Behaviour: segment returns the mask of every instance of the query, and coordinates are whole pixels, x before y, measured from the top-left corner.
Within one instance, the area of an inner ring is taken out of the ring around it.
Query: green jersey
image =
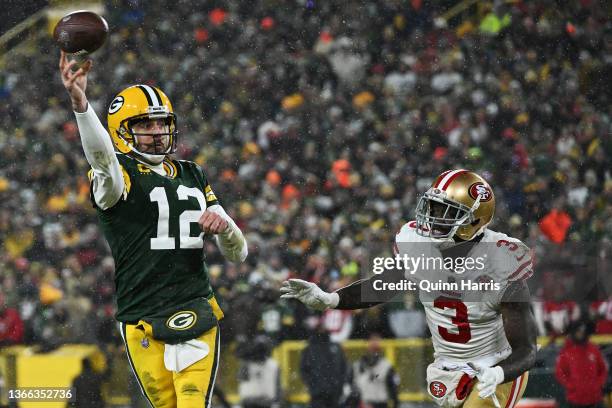
[[[162,163],[167,175],[162,176],[129,156],[117,154],[125,184],[124,194],[113,207],[103,210],[96,206],[101,227],[111,249],[115,264],[115,279],[118,310],[116,316],[117,320],[124,322],[134,322],[159,310],[181,305],[198,297],[210,298],[213,294],[210,285],[203,250],[203,233],[197,221],[205,209],[219,203],[200,167],[193,162],[167,159]]]

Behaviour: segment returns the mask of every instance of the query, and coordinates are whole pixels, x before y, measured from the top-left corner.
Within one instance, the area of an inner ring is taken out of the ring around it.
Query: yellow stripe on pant
[[[166,369],[164,362],[164,343],[153,339],[151,335],[151,325],[141,320],[138,324],[130,324],[120,323],[121,331],[126,347],[129,360],[143,393],[154,408],[209,408],[218,365],[220,343],[218,326],[206,332],[197,339],[209,345],[211,353],[192,365],[177,373]]]

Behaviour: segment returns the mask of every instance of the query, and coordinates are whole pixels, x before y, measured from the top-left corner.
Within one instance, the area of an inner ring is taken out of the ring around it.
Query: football
[[[108,25],[104,18],[93,12],[84,10],[79,10],[62,17],[55,27],[53,35],[55,40],[63,51],[72,54],[77,54],[92,53],[101,47],[104,43],[108,34]]]

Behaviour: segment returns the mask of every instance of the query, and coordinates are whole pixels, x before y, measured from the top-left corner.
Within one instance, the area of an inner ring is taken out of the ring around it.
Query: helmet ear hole
[[[470,224],[471,226],[475,226],[480,222],[480,218],[477,219]]]

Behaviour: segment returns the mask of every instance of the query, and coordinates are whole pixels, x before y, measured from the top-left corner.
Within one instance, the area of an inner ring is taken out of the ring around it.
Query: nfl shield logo
[[[146,337],[142,339],[141,344],[143,348],[148,348],[150,344],[149,343],[148,337],[147,339]]]

